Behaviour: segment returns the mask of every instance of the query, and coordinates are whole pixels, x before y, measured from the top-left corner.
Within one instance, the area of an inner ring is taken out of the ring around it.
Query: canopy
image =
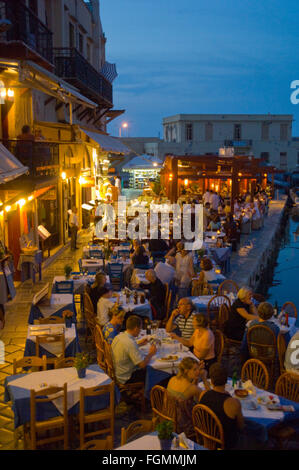
[[[28,167],[23,166],[21,162],[12,154],[8,150],[1,142],[0,144],[0,183],[5,183],[10,181],[20,176],[28,171]]]
[[[162,167],[162,161],[152,156],[143,154],[144,155],[137,156],[132,159],[122,167],[123,170],[147,169],[151,170],[158,169]]]
[[[95,132],[87,130],[81,128],[82,131],[89,137],[97,143],[98,143],[102,150],[113,153],[119,153],[127,155],[132,153],[132,150],[130,149],[119,140],[116,138],[112,137],[108,135],[102,134]]]

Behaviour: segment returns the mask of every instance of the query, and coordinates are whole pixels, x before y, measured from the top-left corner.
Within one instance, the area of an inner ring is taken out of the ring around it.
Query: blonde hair
[[[252,294],[253,291],[252,290],[250,287],[245,287],[247,286],[243,287],[238,291],[237,295],[238,299],[242,300],[241,301],[246,298],[248,294]]]
[[[186,357],[180,362],[179,367],[179,371],[177,375],[177,378],[187,378],[187,375],[188,371],[192,369],[195,364],[198,365],[198,361],[193,358],[189,357]]]

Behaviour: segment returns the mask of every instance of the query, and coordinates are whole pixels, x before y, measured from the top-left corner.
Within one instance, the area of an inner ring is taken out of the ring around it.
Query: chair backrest
[[[257,359],[248,359],[244,364],[241,371],[241,377],[242,381],[251,380],[255,386],[264,390],[268,390],[269,386],[269,374],[267,368],[264,363]]]
[[[130,258],[130,251],[128,250],[118,250],[118,252],[117,252],[119,257],[123,257],[127,259]]]
[[[224,350],[224,346],[225,342],[223,332],[217,329],[218,330],[214,331],[215,343],[215,353],[217,360],[217,362],[221,363],[222,357]]]
[[[95,316],[94,307],[92,301],[88,293],[85,290],[84,295],[84,300],[83,298],[84,304],[84,312],[85,310],[86,309],[94,313]]]
[[[55,361],[54,366],[55,369],[73,367],[74,365],[74,363],[76,358],[74,357],[62,357],[64,358],[59,358]]]
[[[145,434],[151,433],[153,430],[153,421],[149,420],[138,420],[133,422],[126,428],[122,428],[121,431],[121,445],[125,445],[128,441],[134,440],[140,437]]]
[[[105,342],[101,328],[99,324],[95,325],[94,333],[95,343],[97,354],[97,362],[99,366],[100,367],[106,372],[105,352],[104,345],[104,340]]]
[[[213,320],[218,327],[219,318],[219,314],[220,306],[224,304],[230,309],[231,305],[230,300],[227,296],[223,295],[219,295],[217,294],[212,297],[208,303],[207,310],[208,320],[208,324],[209,322],[210,326]]]
[[[287,347],[284,334],[280,332],[278,335],[277,340],[277,348],[279,361],[280,367],[280,374],[283,374],[285,371],[284,363],[285,359],[285,355]]]
[[[276,338],[274,332],[268,327],[264,325],[254,325],[248,329],[247,334],[247,341],[249,354],[251,358],[255,358],[260,360],[266,363],[270,363],[274,361],[276,357],[277,346],[276,343]]]
[[[100,259],[104,259],[104,254],[102,250],[94,249],[90,249],[89,253],[90,257]]]
[[[123,264],[121,263],[108,263],[108,273],[110,278],[110,282],[112,283],[114,290],[118,290],[122,289],[123,283]]]
[[[224,434],[223,427],[220,421],[216,415],[211,409],[204,405],[200,404],[193,407],[192,416],[193,424],[197,439],[197,443],[203,443],[203,446],[211,450],[215,450],[219,449],[223,450],[225,447]]]
[[[282,310],[286,313],[291,317],[293,317],[297,318],[297,309],[294,303],[290,301],[288,301],[284,303],[282,307]]]
[[[82,450],[112,450],[113,448],[112,440],[112,436],[107,436],[107,438],[105,439],[95,439],[87,442],[79,449]]]
[[[104,342],[105,361],[106,367],[106,372],[107,374],[111,379],[116,381],[114,366],[113,360],[112,349],[110,345],[105,341]]]
[[[64,324],[65,322],[65,320],[61,317],[53,315],[46,318],[41,318],[37,319],[37,324],[42,324],[40,325],[49,324]]]
[[[53,344],[55,343],[60,344],[59,351],[58,355],[61,357],[65,357],[65,335],[63,334],[53,335],[55,334],[46,334],[48,335],[38,336],[36,338],[36,356],[40,356],[40,347],[44,344],[49,344],[49,343]],[[53,363],[55,363],[55,360],[53,358]],[[50,362],[49,359],[46,361]]]
[[[218,316],[218,328],[223,331],[225,322],[229,319],[229,314],[230,310],[228,306],[224,303],[221,305],[220,306]]]
[[[294,402],[299,402],[299,375],[295,373],[286,372],[280,376],[276,382],[275,391],[276,394]]]
[[[177,423],[177,411],[176,407],[175,398],[170,395],[164,387],[157,385],[152,388],[150,394],[150,398],[153,415],[154,418],[157,418],[158,421],[163,420],[171,421],[174,425],[175,430],[176,429]]]
[[[73,281],[55,281],[55,292],[58,293],[73,293],[73,289],[74,283]]]
[[[224,294],[225,295],[229,293],[234,293],[236,296],[239,290],[238,284],[235,281],[226,279],[219,285],[217,293],[220,295]]]
[[[111,381],[111,383],[107,385],[100,385],[88,388],[80,387],[80,404],[79,413],[80,435],[80,447],[84,446],[85,438],[101,434],[105,434],[109,433],[112,437],[112,443],[114,438],[114,429],[115,407],[115,398],[114,400],[115,386],[114,381]],[[90,414],[86,414],[85,409],[86,403],[85,398],[91,397],[94,399],[98,399],[109,393],[109,403],[105,410],[100,410],[98,413],[94,412]],[[109,425],[106,425],[95,431],[90,432],[86,432],[85,427],[85,423],[92,423],[99,422],[102,421],[109,422]]]
[[[65,383],[62,387],[52,386],[38,391],[30,390],[30,426],[31,448],[34,451],[39,444],[45,444],[57,441],[63,440],[65,451],[68,447],[68,420],[67,397],[67,384]],[[51,437],[38,439],[38,432],[46,431],[49,427],[50,420],[38,421],[38,427],[37,423],[38,408],[52,401],[55,395],[55,399],[62,398],[63,402],[63,416],[59,421],[59,426],[63,427],[63,434],[55,434],[55,437]]]
[[[28,372],[32,372],[30,369],[34,367],[40,368],[43,370],[47,370],[47,357],[43,354],[42,358],[35,356],[28,356],[18,360],[14,359],[13,362],[13,375],[16,375],[19,368],[23,369],[24,368],[28,368]],[[24,373],[24,370],[22,370],[22,373]]]

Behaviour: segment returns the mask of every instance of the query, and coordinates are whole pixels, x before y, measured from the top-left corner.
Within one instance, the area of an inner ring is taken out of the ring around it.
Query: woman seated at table
[[[105,324],[102,331],[104,338],[108,343],[108,344],[112,344],[113,339],[120,333],[122,324],[123,324],[124,319],[125,315],[125,311],[121,309],[121,307],[114,303],[113,307],[110,308],[108,312],[109,321]]]
[[[217,275],[214,270],[213,267],[212,261],[207,257],[203,257],[200,263],[201,272],[200,273],[199,277],[198,282],[200,285],[204,285],[206,283],[212,282],[217,280]]]
[[[198,399],[203,390],[198,387],[198,383],[202,380],[204,384],[205,390],[209,390],[210,386],[207,380],[207,372],[203,367],[203,363],[200,363],[193,358],[187,357],[180,362],[178,374],[171,378],[168,383],[167,389],[168,393],[177,399],[177,411],[178,433],[185,432],[186,436],[190,438],[194,435],[194,430],[192,420],[192,409],[197,402],[198,404]]]
[[[218,214],[214,214],[207,228],[208,231],[216,231],[221,229],[221,223]]]
[[[268,302],[262,302],[258,305],[257,312],[259,317],[249,322],[247,327],[244,333],[242,341],[241,350],[243,361],[247,360],[248,356],[247,332],[250,327],[257,325],[261,325],[266,326],[272,330],[277,340],[278,335],[280,331],[279,327],[270,319],[273,317],[274,311],[273,306]],[[259,342],[262,340],[260,338]]]
[[[170,336],[189,348],[193,347],[193,353],[196,357],[204,362],[204,367],[208,372],[210,367],[216,360],[215,353],[215,338],[213,332],[209,329],[207,319],[204,314],[195,314],[193,320],[194,332],[190,339],[187,339],[180,337],[173,333],[170,333]]]
[[[144,247],[141,245],[142,246],[138,246],[131,258],[131,259],[133,266],[140,265],[145,265],[147,266],[149,261],[149,257],[146,255],[146,251]]]
[[[252,299],[253,291],[248,287],[243,287],[238,291],[237,298],[232,305],[229,313],[229,317],[224,326],[224,332],[226,336],[230,339],[240,341],[242,340],[246,325],[247,321],[254,320],[258,319],[257,311]]]
[[[110,300],[112,297],[113,293],[113,289],[112,285],[108,284],[105,284],[103,288],[102,294],[97,304],[97,315],[98,323],[103,327],[109,320],[108,313],[110,308],[113,307],[114,303]]]
[[[101,272],[98,272],[95,277],[95,281],[92,285],[88,293],[90,297],[94,307],[94,312],[98,311],[97,310],[97,303],[103,292],[103,288],[106,282],[106,274]]]

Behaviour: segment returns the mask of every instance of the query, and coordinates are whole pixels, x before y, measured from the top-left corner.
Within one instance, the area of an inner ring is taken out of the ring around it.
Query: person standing
[[[117,174],[114,178],[114,183],[116,188],[117,187],[118,189],[118,195],[121,195],[121,180]]]
[[[69,222],[71,234],[71,250],[73,251],[79,248],[77,246],[77,234],[79,226],[78,218],[77,213],[77,209],[75,206],[72,210],[72,214],[71,214]]]

